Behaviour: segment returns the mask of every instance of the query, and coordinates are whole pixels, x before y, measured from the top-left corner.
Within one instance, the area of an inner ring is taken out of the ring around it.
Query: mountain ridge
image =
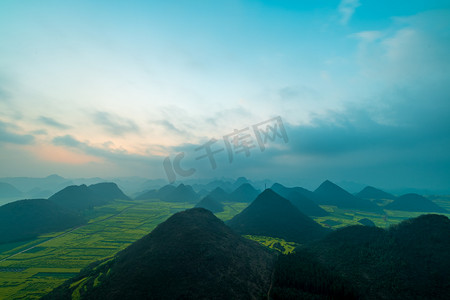
[[[227,225],[237,232],[241,234],[277,237],[289,241],[301,243],[310,241],[322,237],[330,231],[323,227],[301,212],[288,200],[279,195],[269,188],[263,192],[246,208],[227,222]]]
[[[241,237],[235,233],[209,211],[202,208],[194,208],[175,214],[155,228],[152,232],[120,252],[111,261],[99,262],[82,271],[78,276],[68,281],[42,299],[70,298],[75,290],[79,291],[81,299],[258,299],[267,294],[270,287],[270,279],[275,259],[274,253],[254,242]]]

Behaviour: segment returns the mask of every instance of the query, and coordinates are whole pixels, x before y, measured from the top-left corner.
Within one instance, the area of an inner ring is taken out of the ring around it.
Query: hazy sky
[[[45,176],[55,173],[68,177],[119,176],[141,176],[153,178],[166,178],[162,160],[169,155],[172,162],[179,152],[186,153],[180,165],[184,169],[194,168],[193,177],[245,176],[255,178],[269,178],[292,183],[308,181],[320,182],[325,179],[354,181],[387,188],[412,187],[450,191],[450,1],[278,1],[53,1],[41,0],[31,1],[1,0],[0,6],[0,176]],[[289,141],[278,138],[267,143],[264,153],[256,142],[252,126],[280,115]],[[254,146],[249,153],[234,151],[231,163],[222,137],[247,127]],[[194,150],[214,138],[211,150],[225,149],[215,154],[216,168],[212,169],[208,158],[199,159],[202,150]]]

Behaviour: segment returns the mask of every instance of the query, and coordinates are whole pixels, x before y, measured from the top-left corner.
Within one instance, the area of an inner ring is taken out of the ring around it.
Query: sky
[[[65,177],[102,177],[137,176],[179,180],[196,178],[247,177],[257,179],[267,178],[289,184],[317,184],[326,179],[362,183],[389,189],[409,187],[450,193],[450,1],[375,1],[353,0],[331,1],[209,1],[203,0],[181,1],[100,1],[1,0],[0,8],[0,176],[29,176],[42,177],[55,173]],[[258,131],[265,140],[257,141]]]

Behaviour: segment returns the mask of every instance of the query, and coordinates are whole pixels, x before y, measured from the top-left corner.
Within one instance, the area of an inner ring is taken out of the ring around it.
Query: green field
[[[176,212],[190,208],[194,205],[187,203],[172,203],[155,200],[137,200],[131,201],[117,200],[110,204],[95,208],[86,212],[85,216],[89,221],[86,225],[63,232],[57,232],[44,235],[32,240],[0,245],[0,299],[36,299],[50,291],[94,261],[111,257],[116,253],[150,232],[159,224]],[[326,227],[336,228],[357,224],[358,220],[365,218],[372,220],[377,226],[385,227],[422,214],[396,211],[387,211],[385,216],[374,214],[344,210],[331,206],[321,206],[332,214],[314,219]],[[297,244],[277,238],[254,236],[246,236],[268,247],[284,253],[291,253]],[[230,219],[247,207],[248,203],[239,203],[229,202],[224,205],[225,211],[215,215],[225,221]],[[445,208],[450,208],[448,198],[437,198],[432,200]]]
[[[214,214],[223,221],[225,221],[229,220],[239,213],[249,205],[249,203],[231,202],[225,202],[224,205],[224,211],[219,213]]]
[[[55,288],[67,279],[74,276],[83,268],[95,261],[112,256],[132,243],[150,232],[159,224],[176,212],[193,207],[191,203],[172,203],[155,200],[126,201],[122,200],[116,200],[111,204],[95,208],[84,214],[89,221],[87,225],[62,232],[47,234],[33,240],[0,245],[0,299],[33,299],[38,298]],[[223,220],[230,219],[248,205],[247,203],[225,203],[225,211],[217,215]]]
[[[336,206],[319,205],[325,210],[331,214],[328,216],[314,218],[312,219],[326,227],[335,229],[351,225],[361,225],[358,221],[364,218],[369,219],[374,222],[377,227],[388,228],[389,226],[397,224],[406,219],[417,217],[424,214],[429,214],[426,212],[410,212],[389,210],[385,210],[385,215],[367,212],[361,212],[337,208]],[[430,196],[429,198],[438,205],[450,211],[450,196]],[[443,214],[449,218],[450,214]]]
[[[255,241],[271,249],[273,249],[285,254],[293,253],[295,248],[299,245],[299,244],[292,242],[287,242],[283,239],[270,237],[260,236],[248,235],[244,235],[244,237]]]
[[[38,298],[77,273],[87,265],[97,260],[112,256],[149,232],[175,212],[191,207],[191,204],[179,203],[168,203],[155,200],[139,201],[124,201],[118,200],[111,204],[96,208],[86,213],[86,217],[90,220],[88,224],[65,232],[48,234],[34,240],[10,244],[0,245],[0,299],[29,299]]]

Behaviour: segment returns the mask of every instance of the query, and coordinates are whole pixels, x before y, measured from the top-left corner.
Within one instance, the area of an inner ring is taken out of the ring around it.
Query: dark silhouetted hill
[[[72,210],[79,210],[90,209],[97,205],[105,204],[101,201],[96,199],[96,194],[84,184],[79,186],[73,185],[67,187],[51,196],[49,199],[64,208]]]
[[[30,239],[34,238],[43,233],[60,231],[86,223],[82,217],[71,212],[68,212],[51,201],[46,199],[30,199],[28,200],[21,200],[6,204],[0,207],[0,243],[5,243]]]
[[[234,190],[238,188],[244,184],[250,184],[251,186],[251,182],[245,177],[241,177],[237,178],[235,182],[232,185],[232,190]]]
[[[3,198],[11,198],[20,197],[23,195],[21,191],[20,191],[12,185],[8,183],[0,182],[0,199]]]
[[[219,187],[217,187],[208,194],[209,197],[219,202],[225,202],[230,200],[230,195],[223,189]]]
[[[192,186],[194,190],[194,192],[195,190],[198,196],[198,198],[203,198],[207,196],[207,195],[211,192],[207,190],[202,188],[203,189],[201,189],[197,191],[194,188],[194,186]]]
[[[106,202],[110,201],[115,199],[130,200],[130,198],[122,192],[122,191],[117,185],[117,184],[110,182],[102,182],[104,183],[99,183],[90,185],[87,187]]]
[[[160,198],[162,201],[173,202],[196,202],[199,198],[197,194],[190,185],[179,184],[174,190],[168,192],[165,196],[161,196],[161,192],[158,194],[160,194]]]
[[[317,203],[321,202],[319,201],[320,197],[318,196],[313,192],[309,190],[302,187],[293,187],[292,189],[298,193],[299,193],[311,200],[312,200],[316,203]]]
[[[73,294],[79,294],[79,299],[247,299],[258,299],[267,298],[275,256],[272,252],[254,242],[241,237],[235,233],[209,211],[201,208],[194,208],[174,215],[160,225],[152,232],[116,255],[114,259],[104,262],[98,262],[85,269],[77,276],[56,289],[42,299],[71,299]]]
[[[153,189],[145,192],[139,195],[134,199],[138,200],[155,199],[157,199],[165,198],[165,197],[176,189],[176,187],[172,185],[166,185],[158,189]]]
[[[257,190],[249,183],[244,183],[237,188],[232,192],[230,193],[229,197],[229,201],[238,202],[245,202],[249,203],[253,201],[258,195],[261,192]]]
[[[430,200],[422,196],[417,194],[412,193],[410,194],[406,194],[399,197],[391,203],[385,206],[385,209],[391,210],[395,210],[417,212],[429,212],[448,213],[448,211],[442,208]]]
[[[355,195],[356,196],[363,199],[388,199],[393,200],[397,198],[393,195],[376,188],[369,186],[367,186],[362,190]]]
[[[351,281],[345,279],[337,272],[322,263],[312,254],[302,249],[297,248],[295,253],[287,255],[280,255],[276,264],[273,280],[273,284],[270,295],[270,299],[276,300],[297,299],[315,299],[319,300],[334,299],[343,299],[348,300],[361,298]]]
[[[234,191],[233,184],[227,181],[221,180],[214,180],[205,185],[204,184],[204,188],[211,191],[216,188],[219,187],[225,191],[228,192]]]
[[[447,299],[450,292],[450,239],[450,220],[442,215],[423,215],[416,218],[407,220],[386,230],[377,227],[359,226],[352,226],[339,229],[329,235],[322,240],[301,248],[314,254],[319,261],[337,272],[352,283],[358,290],[363,299]]]
[[[159,199],[164,198],[171,193],[176,190],[176,187],[173,185],[166,185],[158,189],[158,197]]]
[[[90,185],[88,188],[85,184],[77,186],[73,185],[67,187],[53,195],[49,199],[66,209],[75,210],[91,209],[95,206],[103,205],[115,199],[128,199],[128,197],[119,189],[115,183],[100,183],[98,184]]]
[[[313,216],[317,217],[330,215],[327,212],[319,206],[312,200],[303,194],[297,191],[296,188],[287,188],[280,184],[276,183],[272,185],[271,189],[283,197],[287,199],[303,213],[309,216]]]
[[[327,234],[329,230],[316,223],[310,218],[303,214],[288,200],[282,197],[269,188],[258,196],[247,208],[227,222],[227,225],[237,232],[244,235],[256,235],[282,238],[288,241],[302,243],[321,238]]]
[[[361,199],[356,197],[338,186],[327,180],[321,184],[314,192],[317,197],[318,204],[327,205],[332,205],[341,208],[345,209],[367,211],[372,212],[383,213],[383,211],[380,207],[366,199]]]
[[[159,197],[158,190],[154,189],[147,191],[142,193],[135,197],[136,200],[140,200],[155,199],[159,199]]]
[[[224,212],[224,207],[221,203],[210,196],[206,196],[194,207],[197,207],[204,208],[214,213]]]

